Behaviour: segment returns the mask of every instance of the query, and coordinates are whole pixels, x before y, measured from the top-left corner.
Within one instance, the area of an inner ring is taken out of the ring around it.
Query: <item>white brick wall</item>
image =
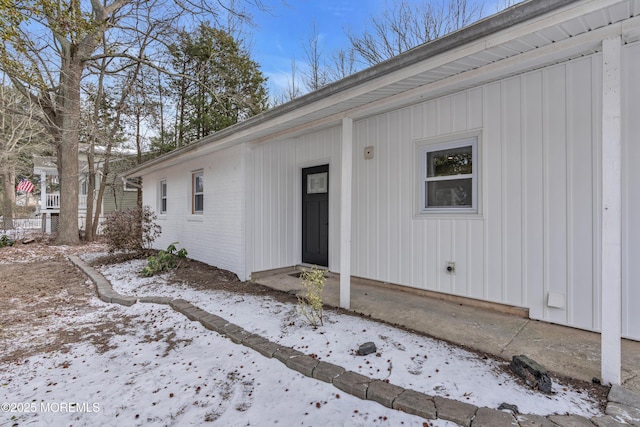
[[[173,242],[178,242],[178,247],[187,249],[190,258],[233,272],[243,280],[247,278],[245,259],[245,175],[246,161],[243,155],[246,149],[243,144],[223,150],[143,176],[143,204],[151,206],[158,216],[158,223],[162,228],[162,234],[154,243],[154,248],[163,249]],[[201,169],[204,173],[204,214],[191,215],[191,172]],[[159,184],[162,179],[167,181],[167,213],[159,215]]]

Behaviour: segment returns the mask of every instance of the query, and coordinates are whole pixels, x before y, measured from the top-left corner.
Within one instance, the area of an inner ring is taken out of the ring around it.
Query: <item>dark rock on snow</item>
[[[377,350],[376,345],[372,342],[367,342],[361,345],[360,344],[357,354],[362,356],[377,352]]]
[[[552,382],[548,373],[544,367],[538,363],[524,355],[513,356],[510,368],[513,372],[524,380],[527,385],[534,389],[536,389],[548,394],[552,392]]]

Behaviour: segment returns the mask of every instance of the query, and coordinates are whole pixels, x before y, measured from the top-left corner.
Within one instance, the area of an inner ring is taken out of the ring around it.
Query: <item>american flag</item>
[[[18,174],[18,178],[20,181],[16,188],[17,191],[24,191],[28,193],[32,192],[34,189],[34,184],[29,180],[23,176]]]

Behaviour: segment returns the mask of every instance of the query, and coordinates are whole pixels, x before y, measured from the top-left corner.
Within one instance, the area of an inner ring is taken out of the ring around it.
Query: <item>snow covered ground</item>
[[[126,316],[133,320],[121,323],[121,332],[110,339],[107,351],[99,349],[87,342],[70,345],[64,352],[39,354],[22,363],[0,365],[0,402],[12,403],[14,412],[0,412],[0,426],[25,425],[62,425],[85,426],[122,425],[198,425],[209,424],[225,426],[275,425],[338,426],[455,426],[446,420],[429,421],[353,397],[328,384],[304,376],[287,368],[277,360],[266,358],[244,346],[237,345],[177,313],[167,306],[138,303],[131,307],[112,306],[94,298],[90,301],[95,311],[62,313],[49,328],[84,328],[98,319],[110,318],[115,322]],[[521,413],[601,415],[597,405],[587,394],[561,384],[554,384],[554,395],[548,396],[531,391],[506,374],[499,363],[433,340],[362,318],[325,311],[324,326],[313,330],[296,310],[296,306],[265,298],[215,291],[196,291],[185,285],[169,285],[163,275],[145,279],[138,275],[145,261],[132,261],[106,267],[102,271],[118,293],[139,296],[154,295],[185,299],[252,332],[350,370],[422,392],[494,408],[503,403],[517,405]],[[371,340],[378,346],[378,353],[363,357],[355,354],[358,345]],[[29,345],[27,336],[23,342],[11,342],[11,346]]]

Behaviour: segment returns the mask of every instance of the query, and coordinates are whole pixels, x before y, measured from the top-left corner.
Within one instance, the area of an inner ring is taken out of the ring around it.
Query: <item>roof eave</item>
[[[176,162],[193,151],[222,140],[240,132],[248,130],[260,124],[267,123],[286,114],[311,105],[332,96],[364,84],[370,81],[390,74],[453,49],[458,48],[479,39],[541,16],[570,4],[579,2],[581,0],[528,0],[440,38],[416,47],[399,55],[300,97],[203,138],[198,141],[146,162],[127,172],[126,176],[138,176],[153,169],[169,160]]]

